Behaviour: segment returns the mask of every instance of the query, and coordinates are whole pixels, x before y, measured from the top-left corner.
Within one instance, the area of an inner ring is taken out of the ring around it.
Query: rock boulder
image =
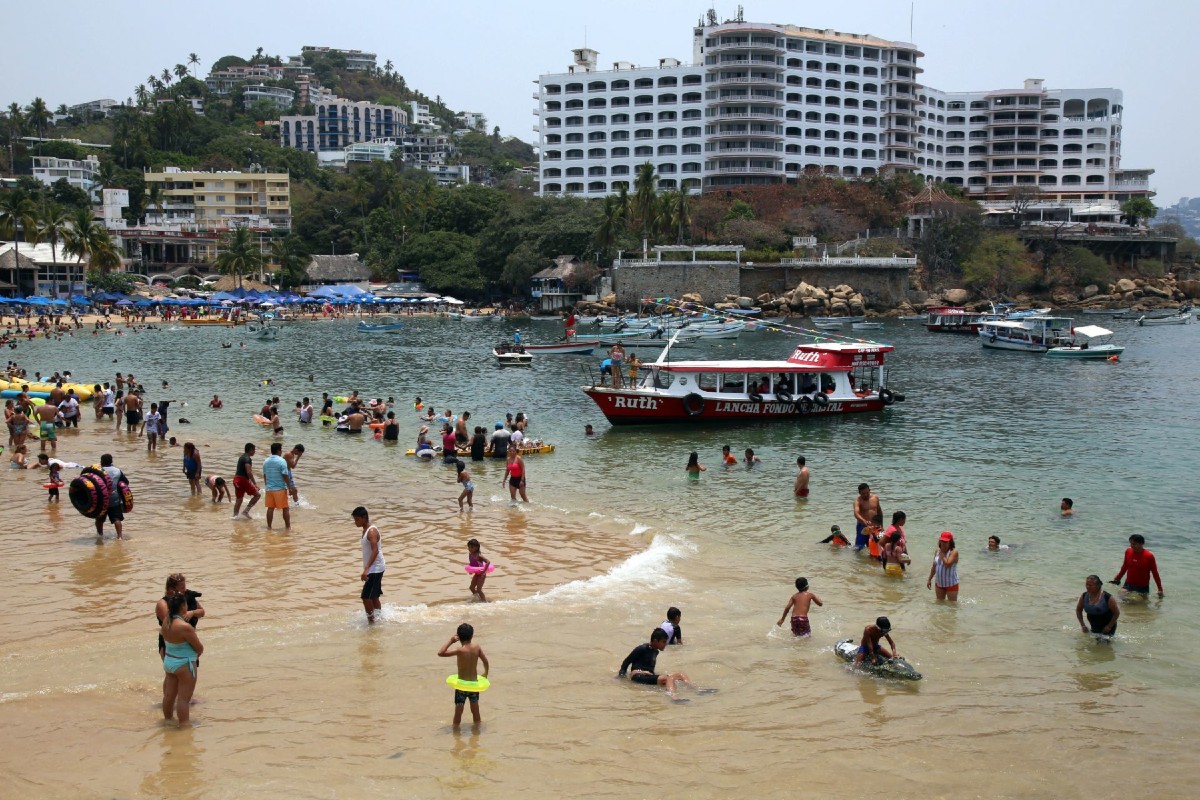
[[[1115,291],[1119,292],[1123,294],[1131,292],[1138,287],[1137,286],[1134,281],[1127,278],[1121,278],[1115,285]]]
[[[945,302],[956,307],[964,304],[970,299],[970,294],[967,289],[959,288],[945,290],[944,294]]]

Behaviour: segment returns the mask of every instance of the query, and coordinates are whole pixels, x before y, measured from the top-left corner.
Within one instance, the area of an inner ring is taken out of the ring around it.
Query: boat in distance
[[[591,354],[596,347],[600,346],[600,341],[596,339],[590,340],[578,340],[572,338],[557,343],[547,344],[522,344],[523,349],[528,353],[538,355],[554,355],[575,354],[584,355]]]
[[[635,386],[617,387],[594,383],[582,388],[613,425],[661,424],[691,422],[752,422],[878,411],[905,397],[886,388],[885,353],[893,351],[892,345],[869,343],[822,343],[798,345],[786,360],[709,360],[667,361],[668,347],[655,363],[643,365],[644,373]]]
[[[1046,357],[1057,358],[1090,359],[1107,359],[1118,357],[1126,348],[1110,343],[1114,332],[1103,327],[1090,325],[1073,328],[1073,342],[1050,348],[1046,353]]]

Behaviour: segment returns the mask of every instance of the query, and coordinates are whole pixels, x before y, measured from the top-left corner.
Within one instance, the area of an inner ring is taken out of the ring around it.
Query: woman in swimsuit
[[[526,491],[525,466],[523,458],[516,448],[510,448],[507,456],[506,471],[511,501],[515,504],[519,491],[522,502],[528,502]]]
[[[186,597],[182,594],[175,594],[167,599],[169,616],[164,622],[160,631],[165,642],[163,695],[162,710],[165,719],[177,718],[180,727],[188,727],[190,723],[190,702],[196,686],[198,662],[204,650],[195,629],[182,616],[186,611]]]
[[[1090,624],[1090,632],[1094,634],[1114,635],[1120,610],[1115,598],[1109,593],[1103,590],[1103,583],[1097,575],[1089,575],[1085,582],[1086,591],[1079,598],[1076,608],[1076,615],[1083,632],[1088,633]],[[1085,613],[1089,624],[1083,623]]]

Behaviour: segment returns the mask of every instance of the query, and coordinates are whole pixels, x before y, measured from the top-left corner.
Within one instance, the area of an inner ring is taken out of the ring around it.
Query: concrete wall
[[[669,297],[678,298],[687,293],[692,292],[700,294],[706,302],[716,302],[730,294],[740,294],[740,273],[738,264],[699,264],[689,263],[662,263],[651,266],[619,266],[613,268],[613,280],[618,306],[624,308],[636,308],[642,299],[656,297]]]
[[[651,266],[618,266],[613,269],[613,279],[618,305],[623,308],[635,308],[642,299],[653,297],[669,297],[678,298],[687,293],[697,293],[709,304],[720,301],[727,295],[744,295],[752,298],[764,293],[779,295],[794,288],[802,281],[814,286],[825,287],[847,284],[862,293],[869,307],[887,309],[895,307],[908,298],[909,270],[895,267],[826,267],[763,265],[712,265],[689,263],[662,263]]]

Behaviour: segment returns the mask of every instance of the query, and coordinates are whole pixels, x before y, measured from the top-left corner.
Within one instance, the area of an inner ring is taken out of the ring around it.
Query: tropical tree
[[[170,68],[164,68],[160,74],[164,85],[168,86],[173,82],[173,77]]]
[[[176,64],[173,71],[176,78],[181,80],[189,75],[189,69],[183,64]]]
[[[148,182],[146,188],[144,196],[145,200],[145,208],[150,209],[157,209],[159,217],[158,223],[163,223],[164,203],[164,198],[162,186],[161,182]]]
[[[271,248],[271,260],[277,268],[276,277],[281,289],[298,286],[304,283],[306,279],[306,269],[311,257],[295,235],[273,241]]]
[[[1121,213],[1127,217],[1131,226],[1136,226],[1139,220],[1146,219],[1146,220],[1154,218],[1158,211],[1157,207],[1146,197],[1132,197],[1122,203],[1120,207]]]
[[[50,243],[52,247],[52,261],[57,261],[59,254],[58,245],[71,225],[68,213],[60,204],[52,201],[46,201],[39,207],[35,220],[37,227],[39,239]]]
[[[644,238],[649,238],[654,234],[658,220],[657,183],[657,176],[652,162],[646,162],[639,166],[635,177],[631,211],[634,223],[639,234]]]
[[[112,239],[107,234],[104,230],[104,235],[99,240],[90,257],[90,267],[89,274],[94,270],[102,276],[111,275],[121,264],[121,255]],[[88,277],[89,284],[94,282]]]
[[[690,204],[687,191],[665,193],[660,199],[660,228],[664,236],[674,233],[677,245],[682,245],[684,241],[684,230],[691,227]]]
[[[111,246],[111,239],[106,228],[93,219],[91,211],[85,208],[77,208],[71,216],[69,225],[62,234],[64,253],[75,256],[79,264],[85,257],[91,260],[94,254],[106,244]]]
[[[193,52],[188,54],[188,64],[194,66],[198,66],[200,62],[200,57],[195,53]],[[193,70],[193,75],[195,74]]]
[[[52,119],[52,115],[44,100],[38,96],[33,101],[27,108],[27,120],[37,131],[39,137],[43,137],[45,126],[50,123]]]
[[[242,275],[260,271],[263,262],[262,253],[248,228],[238,227],[224,239],[224,248],[215,261],[216,266],[222,274],[237,275],[238,286],[242,286]]]
[[[149,93],[145,84],[139,84],[135,90],[135,95],[139,107],[145,107],[149,98]]]
[[[619,199],[616,195],[609,195],[604,198],[603,213],[600,226],[597,231],[595,241],[598,248],[606,254],[612,250],[617,240],[619,233],[625,224],[624,212]]]

